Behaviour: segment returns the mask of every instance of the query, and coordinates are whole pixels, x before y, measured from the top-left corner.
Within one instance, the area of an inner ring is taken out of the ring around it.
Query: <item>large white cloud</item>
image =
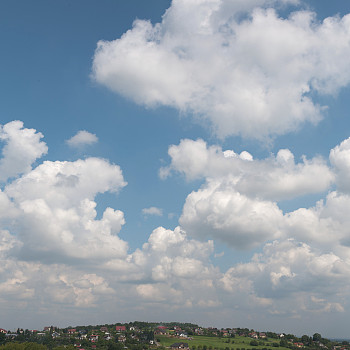
[[[126,185],[120,167],[103,159],[95,158],[73,161],[46,161],[14,179],[9,179],[0,193],[0,304],[4,318],[26,309],[29,315],[39,314],[47,322],[51,322],[52,315],[63,310],[68,310],[69,319],[62,319],[64,323],[80,321],[98,313],[103,320],[106,314],[137,318],[152,311],[154,319],[165,317],[172,319],[195,313],[203,319],[232,321],[232,309],[238,322],[260,314],[288,315],[293,308],[292,317],[300,317],[314,313],[336,313],[347,311],[349,294],[345,286],[350,274],[350,249],[348,209],[350,201],[346,188],[346,165],[350,156],[347,151],[347,140],[331,150],[332,167],[327,166],[326,161],[318,158],[296,162],[290,150],[282,150],[266,159],[258,160],[246,151],[238,155],[232,150],[223,151],[219,146],[207,146],[204,141],[183,140],[179,146],[170,146],[171,164],[162,170],[164,177],[175,171],[184,174],[189,180],[201,178],[205,180],[201,188],[188,195],[180,221],[181,226],[171,229],[161,227],[155,228],[141,248],[129,252],[128,243],[117,236],[125,222],[123,212],[108,207],[97,217],[96,196],[107,191],[116,193]],[[220,239],[233,247],[248,248],[260,243],[264,250],[245,263],[235,264],[225,272],[213,265],[214,242],[206,238]],[[334,181],[342,190],[335,189],[311,208],[301,208],[289,213],[282,213],[275,198],[289,198],[305,194],[303,183],[316,176],[317,172],[322,172],[312,190],[324,192]],[[279,178],[290,179],[291,187],[284,191],[277,183]],[[252,183],[257,184],[253,191],[249,189]],[[71,319],[73,309],[75,320]]]
[[[23,242],[22,255],[26,258],[35,259],[39,258],[53,262],[59,262],[68,257],[90,259],[126,256],[127,244],[116,236],[124,223],[124,215],[121,211],[108,208],[104,211],[101,220],[96,220],[96,203],[94,199],[96,195],[107,191],[116,192],[126,185],[119,167],[97,157],[72,162],[51,162],[47,161],[7,186],[5,192],[19,211],[17,220],[18,222],[14,229]]]
[[[350,16],[327,18],[319,24],[314,13],[305,11],[297,11],[290,14],[288,18],[279,17],[275,10],[267,7],[282,5],[288,1],[270,1],[190,0],[173,0],[171,6],[164,15],[161,23],[154,25],[144,20],[136,20],[132,28],[116,41],[99,41],[95,54],[93,65],[93,76],[96,81],[140,104],[148,106],[167,105],[193,114],[200,119],[209,120],[215,133],[221,137],[240,134],[245,137],[262,139],[273,135],[282,134],[296,129],[305,122],[317,123],[322,117],[322,108],[313,100],[311,92],[322,94],[334,94],[342,87],[348,85],[350,78],[348,70],[350,51]]]
[[[189,235],[199,238],[208,238],[219,239],[233,247],[250,248],[271,240],[292,237],[322,249],[332,249],[347,255],[350,242],[348,235],[349,220],[346,209],[349,201],[348,190],[349,186],[348,165],[350,157],[348,150],[349,139],[344,141],[329,152],[331,167],[324,158],[318,157],[309,160],[304,157],[298,164],[288,149],[279,150],[276,156],[272,155],[265,159],[254,159],[252,155],[245,151],[239,155],[231,150],[224,151],[218,146],[209,146],[202,140],[182,140],[179,145],[169,146],[170,165],[160,169],[160,176],[164,179],[173,172],[183,174],[188,180],[199,179],[205,180],[201,188],[188,195],[179,222]],[[326,191],[330,191],[325,198],[309,208],[300,208],[284,214],[279,207],[279,201],[296,198],[309,194],[318,193],[322,197]]]
[[[234,186],[230,180],[220,181],[210,180],[199,190],[188,195],[180,219],[180,223],[189,234],[198,237],[208,237],[217,238],[233,246],[241,248],[250,248],[280,236],[280,229],[284,220],[283,213],[278,207],[276,203],[260,200],[252,199],[236,191]]]
[[[278,314],[282,313],[294,317],[291,309],[297,314],[305,312],[343,312],[350,292],[345,287],[350,271],[349,259],[344,259],[332,253],[323,253],[310,247],[309,245],[292,240],[280,241],[276,241],[265,246],[263,252],[254,256],[251,262],[243,264],[238,264],[227,271],[221,279],[221,287],[229,293],[235,295],[244,293],[249,296],[251,301],[255,299],[258,303],[266,307],[268,312]]]
[[[323,192],[328,189],[330,185],[334,180],[334,174],[323,159],[318,157],[309,160],[304,157],[300,162],[295,162],[294,156],[290,150],[286,149],[279,150],[276,156],[271,156],[262,160],[255,160],[251,154],[245,151],[238,155],[232,150],[223,151],[220,146],[207,146],[206,142],[200,139],[195,141],[187,139],[181,141],[179,145],[170,146],[168,152],[171,158],[171,164],[160,169],[160,176],[164,179],[173,172],[178,172],[185,175],[188,180],[207,178],[215,179],[229,177],[236,190],[247,195],[273,200],[291,199],[306,194]]]
[[[145,273],[148,271],[149,276],[154,282],[175,280],[179,278],[203,279],[203,275],[209,275],[208,259],[213,251],[213,241],[201,242],[188,238],[185,233],[178,227],[173,230],[167,230],[161,226],[153,231],[148,240],[148,242],[143,245],[142,250],[136,250],[132,256],[132,260],[137,266],[141,266]]]
[[[3,156],[0,160],[0,181],[3,182],[12,177],[15,177],[20,174],[31,170],[31,166],[34,161],[47,153],[47,145],[42,141],[43,135],[34,129],[23,128],[23,122],[19,121],[13,121],[4,125],[0,125],[0,140],[5,143],[4,147],[2,149],[2,154]]]

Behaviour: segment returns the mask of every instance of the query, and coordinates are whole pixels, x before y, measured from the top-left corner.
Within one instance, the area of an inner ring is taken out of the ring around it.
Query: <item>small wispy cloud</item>
[[[224,252],[220,252],[222,253],[216,253],[214,256],[214,258],[220,258],[224,256]]]
[[[84,146],[93,144],[98,142],[98,138],[96,135],[89,132],[85,130],[82,130],[78,131],[76,135],[75,135],[71,138],[65,141],[71,147],[75,148],[79,148]]]
[[[153,207],[148,207],[150,208],[146,208],[142,209],[142,214],[145,216],[153,215],[156,216],[162,216],[163,214],[163,212],[161,208]]]

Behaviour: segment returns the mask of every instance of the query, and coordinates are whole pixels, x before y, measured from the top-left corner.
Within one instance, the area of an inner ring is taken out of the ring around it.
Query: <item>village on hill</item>
[[[88,326],[81,326],[62,328],[48,326],[41,330],[18,329],[14,332],[0,328],[0,350],[123,350],[127,349],[136,350],[145,350],[152,349],[163,350],[167,349],[176,350],[273,350],[277,348],[284,350],[290,349],[295,350],[302,348],[311,349],[350,350],[349,341],[331,341],[322,337],[318,332],[311,336],[305,335],[298,337],[292,334],[268,332],[260,332],[246,328],[225,328],[219,329],[211,327],[205,328],[194,324],[173,322],[167,323],[132,322],[125,324],[119,324]]]

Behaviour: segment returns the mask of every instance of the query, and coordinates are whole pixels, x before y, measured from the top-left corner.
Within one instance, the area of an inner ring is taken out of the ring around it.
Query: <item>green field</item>
[[[190,348],[195,345],[198,350],[198,346],[206,346],[208,350],[215,349],[224,350],[228,347],[230,350],[243,349],[260,349],[265,348],[271,350],[291,350],[284,347],[274,347],[271,345],[275,342],[279,343],[278,339],[268,339],[260,340],[262,343],[257,346],[251,346],[250,344],[251,338],[245,337],[236,336],[235,338],[217,337],[199,336],[190,336],[194,340],[183,339],[185,338],[172,337],[161,335],[157,335],[155,338],[160,340],[161,346],[168,347],[174,343],[179,342],[183,342],[188,343]]]

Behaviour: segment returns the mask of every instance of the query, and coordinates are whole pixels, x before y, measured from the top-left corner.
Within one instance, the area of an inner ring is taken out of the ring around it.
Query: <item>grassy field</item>
[[[190,348],[195,345],[198,350],[198,346],[206,346],[208,350],[214,349],[223,350],[227,348],[231,350],[241,349],[243,348],[247,350],[250,349],[260,349],[265,348],[271,350],[291,350],[283,347],[272,347],[273,342],[280,342],[275,339],[271,339],[259,340],[263,342],[257,346],[251,346],[250,343],[252,339],[247,337],[243,337],[237,336],[235,338],[217,337],[196,336],[192,336],[193,340],[186,339],[161,335],[157,335],[155,339],[159,339],[162,346],[168,347],[174,343],[179,342],[184,342],[188,343]]]

